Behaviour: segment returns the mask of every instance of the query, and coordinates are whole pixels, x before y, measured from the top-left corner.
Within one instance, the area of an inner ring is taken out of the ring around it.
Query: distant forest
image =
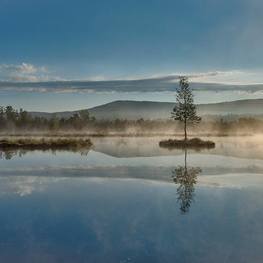
[[[42,117],[34,117],[24,110],[23,109],[17,110],[10,106],[5,107],[0,107],[0,130],[1,134],[22,134],[39,133],[43,134],[48,133],[56,134],[63,133],[70,133],[96,135],[137,135],[148,135],[182,134],[182,128],[181,124],[173,120],[146,120],[142,119],[134,120],[122,120],[118,119],[114,120],[97,120],[89,114],[87,110],[81,111],[68,118],[59,118],[55,116],[49,119]],[[252,117],[241,117],[235,119],[219,118],[211,119],[203,121],[199,124],[194,126],[189,126],[190,135],[194,133],[197,134],[217,135],[240,134],[263,133],[263,120]]]

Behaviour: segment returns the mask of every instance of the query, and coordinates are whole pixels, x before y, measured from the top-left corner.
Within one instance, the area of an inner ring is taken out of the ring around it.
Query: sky
[[[168,83],[176,82],[176,75],[190,75],[190,81],[200,83],[215,83],[219,86],[211,85],[210,90],[206,85],[204,90],[194,91],[197,103],[203,103],[248,98],[263,98],[263,88],[248,85],[263,84],[263,33],[263,0],[138,0],[73,0],[0,0],[0,83],[13,83],[12,86],[0,84],[0,106],[9,104],[29,110],[39,110],[54,111],[87,108],[120,99],[172,101],[172,89],[162,88]],[[133,80],[153,79],[155,84],[152,90],[148,87],[146,91],[142,86],[133,86]],[[128,88],[122,91],[115,87],[120,84],[108,82],[116,80],[129,82]],[[87,87],[81,88],[71,81],[88,81]],[[48,89],[38,85],[30,85],[36,82],[49,82]],[[61,81],[61,86],[52,85],[51,81]],[[97,90],[95,81],[105,87]],[[27,87],[19,85],[26,82],[31,84]],[[160,84],[159,78],[166,79]],[[160,89],[155,89],[158,83]]]

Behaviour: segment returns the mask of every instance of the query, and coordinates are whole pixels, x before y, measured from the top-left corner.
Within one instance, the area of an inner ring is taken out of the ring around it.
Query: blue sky
[[[263,0],[187,0],[183,1],[171,0],[76,0],[72,1],[62,0],[0,0],[0,80],[17,82],[26,81],[75,80],[102,80],[143,78],[180,73],[184,74],[203,73],[198,82],[232,83],[236,84],[251,83],[263,83],[262,71],[263,49],[263,36],[262,32],[263,24]],[[31,109],[39,109],[38,105],[21,103],[29,96],[43,101],[55,94],[32,91],[9,92],[0,90],[0,104],[13,104],[19,106],[27,106]],[[87,107],[114,99],[136,99],[133,89],[131,92],[112,94],[94,94],[87,96]],[[160,96],[154,93],[138,95],[140,98],[161,99],[166,100],[165,93]],[[83,93],[70,108],[76,108],[86,106],[82,103]],[[49,101],[50,110],[65,109],[66,107],[54,105]],[[209,77],[209,72],[225,72],[213,78]],[[61,96],[70,97],[70,92],[66,92]],[[221,93],[220,100],[225,98]],[[262,96],[257,93],[254,97]],[[239,98],[237,93],[234,98]]]

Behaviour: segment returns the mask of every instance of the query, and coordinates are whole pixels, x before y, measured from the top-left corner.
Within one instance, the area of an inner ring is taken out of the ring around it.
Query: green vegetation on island
[[[212,141],[207,140],[203,140],[199,138],[194,138],[190,139],[184,140],[171,139],[165,140],[160,142],[159,145],[160,147],[167,148],[205,148],[210,149],[208,148],[213,148],[215,147],[215,143]]]
[[[92,143],[90,139],[74,138],[6,138],[4,139],[0,139],[0,150],[15,150],[19,149],[30,150],[75,150],[87,149],[91,147]]]

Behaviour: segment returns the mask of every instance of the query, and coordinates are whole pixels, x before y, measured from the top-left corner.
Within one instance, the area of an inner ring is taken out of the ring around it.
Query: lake
[[[0,184],[0,262],[18,262],[23,263],[40,262],[92,262],[122,263],[135,262],[203,262],[263,262],[263,137],[227,137],[209,138],[216,142],[216,148],[208,150],[169,150],[158,147],[159,138],[120,138],[116,137],[92,138],[94,145],[92,149],[82,152],[53,151],[16,151],[1,153]]]

